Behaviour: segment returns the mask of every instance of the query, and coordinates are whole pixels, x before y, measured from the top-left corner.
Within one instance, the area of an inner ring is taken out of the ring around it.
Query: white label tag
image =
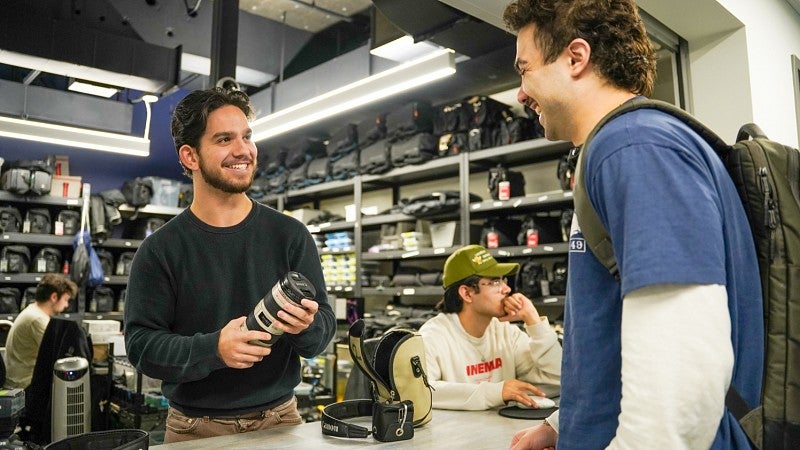
[[[54,234],[58,236],[63,236],[64,232],[64,223],[61,221],[56,221],[54,224]]]

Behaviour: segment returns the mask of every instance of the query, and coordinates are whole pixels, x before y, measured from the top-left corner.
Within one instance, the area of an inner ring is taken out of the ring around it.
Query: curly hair
[[[65,294],[69,294],[71,298],[76,296],[78,292],[78,287],[75,282],[68,278],[59,274],[53,273],[48,273],[43,275],[36,288],[35,300],[40,303],[48,301],[50,297],[55,292],[59,298]]]
[[[202,135],[205,131],[209,115],[214,111],[222,106],[231,105],[235,106],[243,112],[249,121],[254,118],[255,113],[248,96],[243,92],[236,90],[228,90],[218,87],[194,91],[189,94],[176,106],[171,119],[171,131],[177,154],[183,145],[188,145],[198,150]],[[191,178],[191,172],[181,163],[185,175]]]
[[[617,86],[639,95],[648,96],[652,94],[656,71],[655,51],[633,0],[514,0],[504,11],[503,20],[510,30],[516,32],[530,24],[536,26],[535,41],[542,53],[545,64],[553,63],[574,38],[581,38],[588,42],[592,49],[590,58],[597,73]]]

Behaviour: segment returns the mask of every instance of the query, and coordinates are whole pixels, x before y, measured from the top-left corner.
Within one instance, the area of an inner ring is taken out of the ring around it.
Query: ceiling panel
[[[285,23],[292,27],[314,33],[321,31],[334,24],[363,11],[372,5],[371,0],[240,0],[239,5],[241,10],[279,22],[283,22],[285,12]]]

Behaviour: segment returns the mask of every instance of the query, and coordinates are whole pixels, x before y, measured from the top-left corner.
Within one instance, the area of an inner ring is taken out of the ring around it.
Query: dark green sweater
[[[128,287],[124,321],[126,347],[129,360],[144,374],[163,381],[162,390],[172,406],[190,416],[230,416],[266,409],[288,400],[300,380],[300,357],[309,358],[321,353],[333,337],[336,325],[335,316],[328,302],[318,253],[312,238],[304,225],[293,218],[256,202],[251,212],[239,225],[223,228],[208,226],[187,209],[142,242],[133,261]],[[232,319],[249,314],[257,303],[279,279],[291,269],[307,276],[315,286],[320,307],[311,326],[299,335],[283,334],[264,360],[247,369],[228,368],[218,356],[217,347],[221,329]]]

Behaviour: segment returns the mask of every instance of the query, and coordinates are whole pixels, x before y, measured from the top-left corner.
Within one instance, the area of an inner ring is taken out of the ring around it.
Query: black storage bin
[[[120,429],[118,430],[96,431],[68,437],[44,446],[44,450],[145,450],[149,448],[149,433],[145,431],[137,429]]]

